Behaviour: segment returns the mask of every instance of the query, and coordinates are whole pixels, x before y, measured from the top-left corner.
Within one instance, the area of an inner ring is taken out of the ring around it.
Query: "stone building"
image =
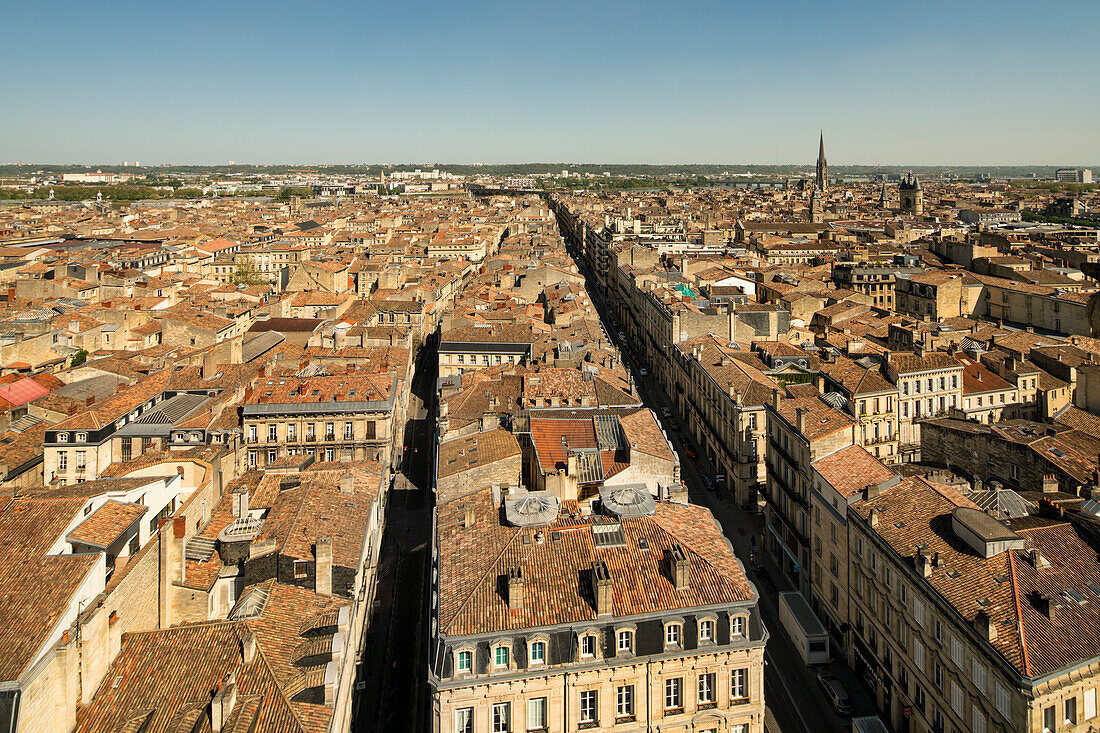
[[[601,492],[599,512],[577,517],[572,504],[548,492],[501,494],[488,489],[437,507],[433,555],[439,569],[433,582],[429,668],[432,730],[438,733],[531,730],[559,733],[590,728],[643,731],[762,733],[764,722],[763,656],[767,633],[759,617],[758,596],[713,518],[705,508],[656,501],[646,492],[628,488]]]

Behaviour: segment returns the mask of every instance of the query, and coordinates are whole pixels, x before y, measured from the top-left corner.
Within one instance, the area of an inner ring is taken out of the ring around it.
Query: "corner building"
[[[507,491],[492,487],[437,507],[429,672],[432,730],[438,733],[537,731],[551,733],[586,730],[764,733],[763,655],[767,634],[758,611],[758,594],[709,511],[701,507],[656,501],[644,487],[603,489],[592,513],[547,492]]]

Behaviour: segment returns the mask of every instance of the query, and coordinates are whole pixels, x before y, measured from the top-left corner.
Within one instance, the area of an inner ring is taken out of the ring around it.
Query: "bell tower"
[[[823,194],[827,191],[828,179],[828,165],[825,156],[823,138],[823,130],[819,140],[819,154],[816,166],[816,179],[815,177],[816,190]]]

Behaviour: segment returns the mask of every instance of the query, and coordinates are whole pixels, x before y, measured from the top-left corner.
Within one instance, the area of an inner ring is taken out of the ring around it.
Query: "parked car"
[[[668,425],[669,429],[675,432],[680,432],[680,426],[678,422],[674,420],[669,420]]]
[[[689,442],[684,442],[682,446],[685,453],[688,457],[694,459],[698,457],[697,451],[695,449]]]
[[[703,475],[704,488],[708,491],[713,492],[717,490],[717,486],[713,478],[709,475]]]
[[[726,478],[725,474],[715,474],[715,481],[718,486],[724,486],[726,482]]]
[[[639,372],[640,376],[644,377],[648,377],[649,376],[649,372],[647,368],[643,367],[639,369]]]
[[[662,416],[667,419],[672,417],[672,412],[670,408],[664,405],[661,409]]]
[[[844,716],[849,716],[852,712],[852,708],[851,699],[840,680],[830,675],[819,673],[816,675],[818,683],[838,714]]]

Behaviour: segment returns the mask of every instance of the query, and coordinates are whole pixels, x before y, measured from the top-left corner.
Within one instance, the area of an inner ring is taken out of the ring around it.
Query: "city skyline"
[[[335,3],[321,8],[193,5],[183,8],[115,4],[109,13],[64,3],[47,17],[33,6],[15,7],[2,35],[5,65],[16,71],[0,83],[10,113],[0,125],[0,160],[105,164],[125,160],[190,164],[428,160],[490,164],[523,161],[686,164],[736,160],[730,165],[813,163],[812,135],[824,127],[831,164],[946,165],[1089,165],[1100,160],[1100,146],[1089,122],[1100,110],[1096,97],[1082,94],[1074,68],[1086,64],[1100,10],[1094,4],[1066,3],[1059,14],[1039,15],[1022,3],[925,5],[919,17],[901,8],[854,5],[825,9],[806,3],[779,10],[738,3],[716,7],[594,3],[560,5],[553,11],[493,3],[457,6],[427,3],[380,7]]]

